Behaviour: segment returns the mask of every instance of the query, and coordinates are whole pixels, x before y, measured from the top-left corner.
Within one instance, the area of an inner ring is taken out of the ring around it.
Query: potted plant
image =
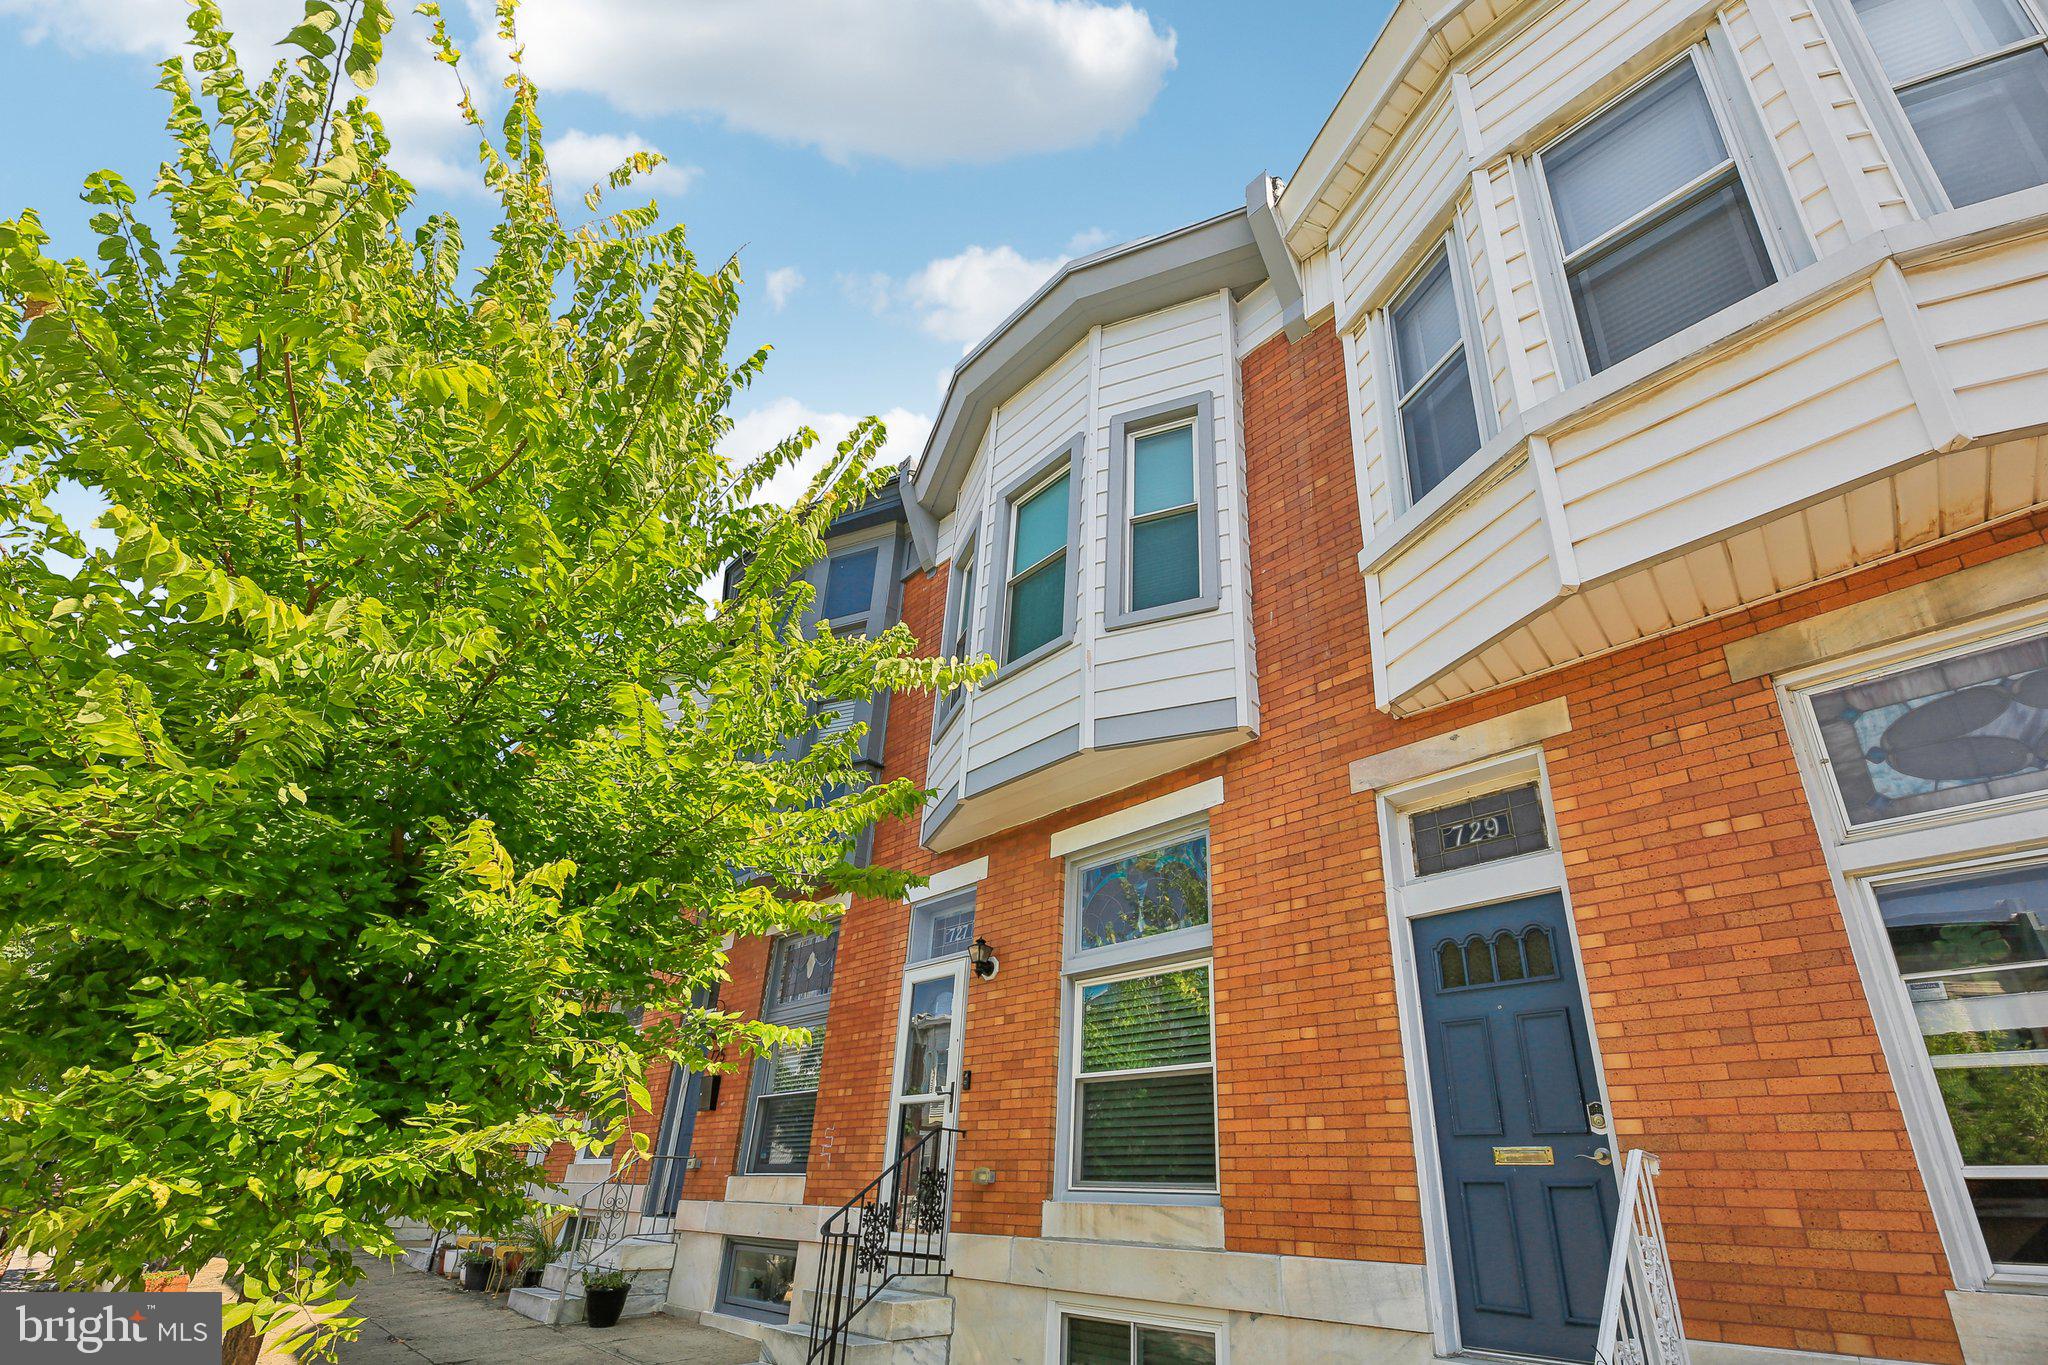
[[[584,1273],[583,1278],[585,1292],[587,1321],[592,1328],[610,1328],[620,1320],[628,1290],[628,1278],[625,1272],[616,1269]]]
[[[464,1251],[461,1257],[463,1289],[471,1291],[482,1291],[488,1286],[491,1267],[495,1259],[494,1250],[483,1246],[474,1246]]]
[[[534,1287],[540,1285],[545,1269],[558,1257],[558,1248],[554,1241],[557,1231],[544,1211],[536,1210],[530,1213],[521,1227],[519,1235],[526,1248],[520,1262],[520,1281],[523,1287]]]

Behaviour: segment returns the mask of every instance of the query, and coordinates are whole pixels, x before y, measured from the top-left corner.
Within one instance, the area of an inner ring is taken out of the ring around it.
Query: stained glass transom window
[[[1208,883],[1209,875],[1207,835],[1203,834],[1082,869],[1080,876],[1080,909],[1077,950],[1085,951],[1209,923]]]
[[[1812,695],[1811,703],[1826,751],[1829,769],[1852,826],[2048,789],[2048,635],[1939,660]]]

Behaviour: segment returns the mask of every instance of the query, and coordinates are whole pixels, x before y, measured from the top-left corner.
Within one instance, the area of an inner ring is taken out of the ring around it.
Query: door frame
[[[964,1059],[964,1038],[968,998],[969,962],[964,953],[946,957],[930,959],[906,966],[901,973],[894,1054],[885,1119],[884,1143],[885,1167],[892,1165],[900,1153],[897,1148],[899,1113],[906,1101],[902,1086],[904,1064],[907,1056],[909,1011],[914,985],[950,976],[954,983],[954,1005],[950,1049],[951,1083],[947,1100],[945,1127],[959,1127],[960,1089]],[[909,1103],[929,1103],[927,1098]]]
[[[1540,746],[1478,761],[1375,792],[1398,1016],[1423,1227],[1427,1313],[1438,1356],[1465,1355],[1458,1322],[1456,1267],[1451,1242],[1412,929],[1414,922],[1434,915],[1553,893],[1560,897],[1598,1098],[1608,1118],[1607,1143],[1619,1171],[1621,1150],[1561,848],[1544,755]],[[1531,781],[1535,782],[1551,844],[1544,850],[1426,876],[1415,874],[1407,832],[1409,814]]]

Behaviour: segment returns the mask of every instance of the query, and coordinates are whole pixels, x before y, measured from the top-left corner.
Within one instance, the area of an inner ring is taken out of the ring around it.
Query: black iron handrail
[[[899,1275],[945,1273],[950,1182],[959,1129],[929,1128],[899,1154],[891,1166],[824,1221],[816,1292],[811,1305],[808,1362],[836,1365],[845,1358],[851,1322]]]

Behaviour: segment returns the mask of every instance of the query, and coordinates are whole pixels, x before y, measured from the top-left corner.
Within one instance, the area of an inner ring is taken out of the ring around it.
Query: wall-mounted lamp
[[[968,957],[976,976],[985,979],[992,978],[999,970],[999,963],[994,950],[985,938],[977,937],[971,946]]]

